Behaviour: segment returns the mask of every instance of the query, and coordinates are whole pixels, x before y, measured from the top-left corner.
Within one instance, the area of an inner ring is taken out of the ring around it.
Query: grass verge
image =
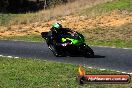
[[[106,41],[102,40],[94,40],[88,41],[87,39],[87,43],[91,45],[100,46],[107,46],[111,47],[124,48],[132,48],[132,41],[122,40],[110,40]]]
[[[1,38],[1,40],[12,40],[23,41],[27,41],[40,42],[44,41],[44,39],[40,36],[42,35],[28,35],[24,36],[14,36]]]
[[[132,1],[130,0],[114,0],[112,1],[100,4],[97,5],[90,8],[88,8],[82,11],[80,14],[82,15],[86,14],[84,15],[93,16],[102,15],[108,12],[115,10],[126,10],[131,12],[132,10]]]
[[[3,88],[53,88],[51,87],[58,88],[130,88],[132,87],[132,83],[128,84],[88,84],[81,86],[76,82],[76,76],[78,71],[78,67],[77,65],[67,64],[56,62],[40,60],[32,59],[25,59],[23,58],[19,59],[9,58],[11,59],[0,57],[0,87]],[[95,69],[90,69],[86,68],[87,75],[88,74],[117,74],[117,72],[110,71],[108,70],[102,71]],[[118,74],[120,74],[119,72]]]

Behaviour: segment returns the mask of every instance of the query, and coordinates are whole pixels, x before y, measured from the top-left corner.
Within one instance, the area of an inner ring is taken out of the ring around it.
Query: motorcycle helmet
[[[57,29],[57,30],[62,28],[62,25],[60,23],[56,23],[52,25],[52,28]]]

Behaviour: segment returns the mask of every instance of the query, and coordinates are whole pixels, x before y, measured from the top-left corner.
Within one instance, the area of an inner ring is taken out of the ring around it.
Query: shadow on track
[[[99,55],[95,55],[91,58],[105,58],[106,56]]]
[[[107,56],[97,55],[93,55],[95,56],[84,57],[87,58],[105,58]],[[69,55],[65,56],[59,56],[62,57],[83,57],[85,56],[77,55]]]

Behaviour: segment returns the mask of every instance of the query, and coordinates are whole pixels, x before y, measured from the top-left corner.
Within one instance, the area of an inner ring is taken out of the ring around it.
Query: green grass
[[[99,4],[90,8],[88,8],[82,11],[80,14],[82,15],[86,14],[84,15],[93,16],[102,15],[102,14],[115,10],[126,10],[131,12],[132,10],[132,0],[113,0],[112,2],[102,3],[104,4]]]
[[[42,35],[27,35],[25,36],[19,36],[5,37],[0,39],[3,40],[13,40],[24,41],[28,41],[41,42],[45,40],[40,36]]]
[[[78,73],[78,65],[67,64],[56,62],[41,60],[32,59],[28,59],[20,58],[22,59],[17,59],[11,58],[13,59],[4,58],[0,57],[0,88],[54,88],[52,87],[57,88],[130,88],[132,87],[132,83],[128,84],[87,84],[82,86],[77,84],[76,79],[76,77]],[[107,70],[103,71],[101,71],[97,69],[90,69],[86,68],[87,75],[88,74],[121,74],[116,72]]]
[[[92,41],[87,40],[87,43],[91,45],[100,46],[107,46],[112,47],[125,48],[132,48],[132,41],[130,40],[131,41],[123,40],[113,40],[109,41],[108,39],[108,41],[100,40],[90,40]]]

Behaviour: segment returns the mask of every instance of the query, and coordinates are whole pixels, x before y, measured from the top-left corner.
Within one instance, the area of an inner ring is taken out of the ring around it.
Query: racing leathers
[[[61,28],[61,29],[56,31],[56,29],[52,28],[51,28],[49,33],[48,34],[48,44],[47,42],[48,46],[50,44],[56,45],[54,46],[59,46],[63,45],[62,40],[61,42],[62,35],[64,35],[69,32],[72,33],[76,32],[68,28]]]

